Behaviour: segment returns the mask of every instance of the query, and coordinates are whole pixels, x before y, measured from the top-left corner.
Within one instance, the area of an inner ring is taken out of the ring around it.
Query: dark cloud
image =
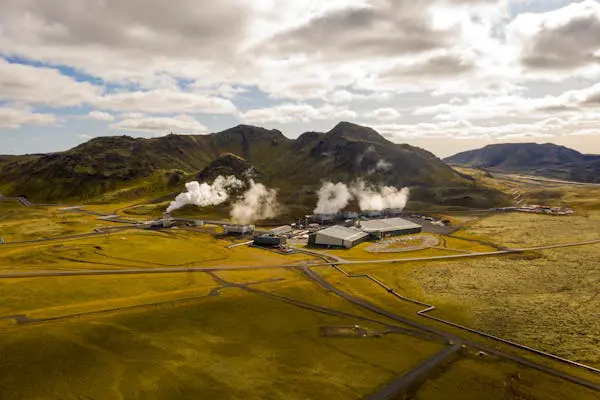
[[[244,36],[246,21],[241,1],[235,0],[204,0],[200,3],[192,0],[180,0],[173,2],[157,0],[29,0],[3,0],[0,5],[0,23],[4,36],[16,36],[22,31],[20,41],[42,42],[52,45],[70,46],[74,47],[83,46],[116,49],[128,49],[132,51],[153,52],[157,54],[202,56],[230,50],[227,46],[235,43]],[[21,26],[25,16],[29,22],[28,26]]]
[[[466,60],[459,55],[449,54],[444,54],[432,57],[422,62],[416,64],[405,66],[397,66],[387,71],[380,76],[384,80],[397,80],[417,78],[434,79],[438,78],[442,79],[454,77],[475,71],[476,66],[472,61]]]
[[[522,55],[522,62],[531,69],[548,70],[562,70],[582,67],[595,63],[600,64],[600,57],[593,54],[600,50],[600,15],[593,13],[587,13],[587,15],[579,15],[572,18],[565,24],[558,26],[543,23],[539,32],[529,39]]]
[[[398,66],[388,71],[381,77],[386,78],[400,78],[404,77],[408,78],[413,77],[445,78],[462,75],[474,71],[476,66],[472,61],[464,59],[461,55],[445,54],[432,57],[423,62],[408,66]]]
[[[375,1],[374,7],[337,10],[309,21],[307,24],[274,37],[266,47],[269,51],[282,56],[299,53],[317,54],[327,58],[388,57],[418,53],[451,45],[461,31],[456,28],[441,31],[433,29],[427,9],[432,3],[431,1],[419,2],[402,0],[398,1]]]
[[[583,101],[583,104],[588,105],[600,105],[600,90],[596,93],[592,94]]]

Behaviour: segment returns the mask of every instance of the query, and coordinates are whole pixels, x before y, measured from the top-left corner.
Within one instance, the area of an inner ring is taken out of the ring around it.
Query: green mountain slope
[[[71,201],[92,199],[109,191],[153,180],[159,175],[169,185],[167,192],[181,190],[182,178],[192,180],[202,171],[200,178],[213,179],[217,171],[236,171],[252,167],[259,172],[259,180],[279,190],[281,200],[295,213],[305,212],[314,206],[316,199],[315,192],[324,180],[343,181],[347,183],[359,178],[377,184],[412,187],[413,191],[411,204],[416,208],[431,205],[451,205],[473,207],[486,207],[507,202],[501,193],[478,187],[470,180],[458,174],[431,153],[415,147],[390,142],[370,128],[343,122],[327,133],[309,132],[292,141],[279,131],[243,125],[209,135],[172,135],[150,139],[136,139],[126,136],[97,138],[65,152],[44,155],[0,157],[0,190],[8,195],[24,194],[34,201]]]
[[[459,153],[443,160],[450,164],[488,169],[493,171],[529,174],[583,182],[600,182],[600,156],[592,155],[585,155],[563,146],[552,144],[517,143],[515,144],[500,144],[490,145],[480,149]]]

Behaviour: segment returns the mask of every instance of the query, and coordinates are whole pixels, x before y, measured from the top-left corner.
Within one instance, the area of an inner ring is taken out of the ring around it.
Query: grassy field
[[[110,223],[97,220],[97,216],[80,213],[64,212],[55,208],[39,207],[24,207],[19,204],[10,202],[0,202],[0,234],[6,242],[38,239],[50,237],[92,232],[94,228],[110,225]]]
[[[47,318],[128,307],[131,306],[170,301],[207,294],[213,288],[219,286],[212,278],[205,274],[196,274],[192,276],[181,274],[146,275],[107,277],[96,276],[80,277],[64,277],[5,279],[0,280],[0,290],[3,300],[0,306],[0,318],[12,315],[24,315],[30,318]]]
[[[373,331],[385,330],[380,322],[395,323],[346,301],[307,279],[298,269],[247,270],[147,275],[0,279],[0,399],[188,399],[361,399],[443,348],[440,344],[397,333],[375,338],[353,339],[320,337],[321,326],[358,324]],[[457,260],[344,266],[351,273],[369,272],[403,295],[436,305],[434,315],[600,368],[600,245],[521,254]],[[74,240],[61,240],[38,244],[0,246],[0,271],[238,266],[300,264],[314,258],[304,255],[286,256],[244,246],[228,249],[235,240],[183,229],[164,231],[129,230]],[[348,260],[410,258],[495,251],[491,244],[510,247],[524,247],[600,238],[596,191],[577,188],[567,193],[561,186],[551,187],[552,195],[540,193],[540,186],[527,182],[490,180],[496,187],[518,189],[532,197],[545,195],[557,203],[574,201],[578,214],[565,218],[526,214],[460,214],[446,216],[462,228],[451,237],[437,236],[440,242],[435,248],[406,252],[376,254],[366,250],[368,242],[349,250],[325,250]],[[416,399],[505,399],[508,381],[521,399],[595,399],[598,394],[490,356],[479,357],[465,350],[456,360],[434,374],[412,395]],[[25,208],[13,203],[0,203],[0,235],[11,241],[89,232],[97,227],[113,225],[84,214],[59,212],[56,208]],[[424,307],[398,300],[369,280],[348,278],[329,266],[314,269],[335,286],[355,296],[362,297],[401,316],[439,327],[443,326],[415,314]],[[110,213],[137,203],[125,195],[119,203],[95,204],[88,209]],[[250,283],[255,293],[236,287],[221,288],[220,278],[236,284]],[[142,210],[137,218],[143,219],[160,211],[162,205]],[[309,304],[344,312],[346,316],[323,313]]]
[[[359,399],[437,351],[442,346],[404,335],[391,335],[369,339],[340,339],[319,337],[319,327],[326,325],[345,325],[358,323],[370,329],[378,328],[347,318],[325,315],[237,289],[226,289],[220,296],[202,299],[195,302],[132,312],[98,315],[31,326],[13,326],[0,331],[0,399],[34,398],[155,399],[195,399],[199,398],[224,399],[305,399],[310,398]],[[310,298],[311,292],[301,297]]]
[[[414,400],[444,399],[479,400],[530,399],[590,400],[597,399],[597,393],[593,391],[568,382],[561,381],[534,370],[519,367],[514,364],[490,356],[480,357],[471,355],[455,361],[435,376],[428,380],[414,395]]]
[[[311,258],[303,255],[282,255],[244,246],[227,249],[230,241],[216,238],[209,234],[183,230],[159,231],[130,230],[122,232],[74,240],[39,244],[12,246],[8,245],[0,247],[0,269],[9,270],[42,269],[107,269],[206,266],[231,265],[277,265],[297,262]]]
[[[600,211],[592,210],[565,217],[523,213],[501,213],[480,219],[469,225],[466,229],[456,232],[453,236],[461,238],[472,238],[491,241],[495,243],[511,247],[536,246],[548,245],[590,240],[600,239]]]
[[[533,253],[471,259],[379,265],[344,266],[351,273],[368,272],[405,295],[438,306],[435,315],[574,360],[600,366],[600,297],[597,292],[600,285],[600,244],[579,247],[545,250]],[[599,221],[599,214],[591,210],[587,215],[563,218],[524,214],[501,214],[483,219],[458,234],[489,241],[512,247],[523,247],[600,238],[597,228]],[[408,312],[413,306],[402,305],[374,285],[345,278],[340,274],[329,272],[333,280],[357,294],[365,294],[389,307],[404,307]]]
[[[422,298],[441,307],[436,315],[472,326],[493,334],[578,361],[600,366],[600,298],[597,291],[600,284],[600,245],[574,249],[546,250],[528,257],[511,256],[492,259],[429,263],[421,268],[414,268],[408,277],[421,285]],[[407,278],[405,274],[397,275],[392,271],[378,271],[374,273],[385,280]],[[469,317],[453,313],[444,303],[453,303],[468,311]]]

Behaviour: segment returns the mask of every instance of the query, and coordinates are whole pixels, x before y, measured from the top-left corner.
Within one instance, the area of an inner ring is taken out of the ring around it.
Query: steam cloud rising
[[[314,213],[319,214],[335,214],[346,206],[353,196],[346,185],[340,182],[335,184],[331,182],[325,182],[319,190],[318,195],[319,199]]]
[[[273,189],[269,189],[260,183],[256,183],[250,179],[250,188],[244,194],[241,199],[234,204],[230,214],[233,221],[242,224],[247,224],[256,220],[271,218],[276,216],[278,211],[277,194],[277,190]]]
[[[349,202],[353,198],[357,200],[362,211],[371,210],[397,209],[402,210],[406,205],[409,195],[409,188],[405,187],[400,189],[392,186],[385,186],[376,188],[367,184],[360,179],[349,188],[346,184],[339,182],[335,184],[331,182],[325,182],[317,192],[319,199],[316,207],[313,213],[320,214],[334,214],[342,210]]]
[[[228,199],[232,189],[241,189],[245,184],[234,176],[218,176],[212,184],[202,183],[201,184],[196,181],[190,182],[185,184],[186,192],[180,194],[172,201],[166,211],[170,212],[189,204],[196,205],[202,207],[221,204]]]
[[[397,209],[401,210],[405,207],[408,200],[409,190],[407,187],[400,189],[390,186],[386,186],[376,189],[368,185],[363,181],[359,181],[351,187],[350,191],[358,201],[361,210],[375,210],[380,211],[386,209]]]

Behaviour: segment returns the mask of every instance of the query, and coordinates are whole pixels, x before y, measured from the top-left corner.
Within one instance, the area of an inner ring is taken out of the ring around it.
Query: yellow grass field
[[[0,247],[0,268],[7,271],[39,269],[107,269],[173,267],[202,267],[225,265],[232,266],[275,265],[298,262],[311,258],[309,256],[299,255],[286,256],[258,249],[242,246],[229,249],[230,241],[215,238],[209,234],[182,230],[158,231],[130,230],[115,233],[73,240],[14,246],[8,245]]]
[[[440,345],[404,335],[395,334],[364,339],[323,338],[318,335],[320,326],[360,324],[372,330],[378,327],[348,318],[326,315],[238,289],[224,289],[220,295],[186,303],[89,316],[22,326],[4,326],[0,331],[0,398],[85,398],[104,399],[123,398],[166,399],[178,398],[261,399],[304,399],[309,398],[360,399],[440,349]],[[103,297],[107,307],[114,305],[103,290],[107,285],[113,286],[112,294],[130,299],[139,295],[140,283],[121,279],[102,282],[104,277],[82,285],[81,290],[100,301]],[[60,304],[71,294],[74,302],[83,301],[82,306],[92,310],[91,302],[75,290],[64,289],[41,305]],[[174,276],[162,282],[145,282],[146,286],[160,292],[179,291],[184,282]],[[212,285],[195,274],[199,293]],[[309,292],[300,297],[309,299],[320,290],[315,287],[308,287]],[[36,306],[24,304],[6,311],[21,311]],[[71,305],[55,308],[71,313]],[[339,305],[340,299],[331,299],[331,306]],[[18,302],[18,291],[14,290],[13,301]],[[33,294],[25,291],[24,296]]]
[[[296,268],[281,267],[315,262],[317,258],[307,254],[285,255],[245,246],[227,248],[238,240],[180,228],[160,231],[134,229],[69,240],[54,240],[41,243],[0,245],[0,272],[7,273],[41,270],[100,270],[211,267],[214,271],[151,274],[0,279],[0,399],[291,399],[362,399],[443,349],[443,344],[405,334],[389,333],[367,338],[320,337],[322,326],[357,325],[377,333],[389,329],[384,324],[402,324],[362,308],[319,286]],[[437,306],[433,315],[600,368],[600,245],[585,246],[479,258],[343,266],[350,273],[369,273],[404,296]],[[326,253],[350,260],[401,259],[496,251],[493,245],[517,248],[600,238],[600,210],[595,190],[552,186],[554,204],[572,203],[578,208],[575,216],[563,217],[511,213],[463,214],[445,216],[462,228],[451,236],[437,236],[440,242],[435,248],[395,253],[371,253],[366,242],[349,250],[323,249]],[[478,355],[471,349],[464,349],[401,399],[481,399],[597,400],[598,393],[490,355]],[[7,241],[28,240],[92,232],[94,228],[120,225],[97,220],[95,216],[59,211],[56,207],[30,208],[0,201],[0,235]],[[408,319],[474,340],[478,337],[416,315],[424,307],[395,298],[383,288],[363,278],[348,278],[331,266],[320,266],[313,269],[337,288]],[[481,174],[478,183],[506,189],[519,189],[532,198],[541,196],[539,185],[519,181],[490,179]],[[134,198],[115,203],[88,205],[89,210],[111,213],[138,203]],[[273,269],[218,270],[223,266],[269,266]],[[133,211],[126,218],[147,219]],[[578,370],[562,366],[563,370],[582,376]],[[156,214],[160,207],[147,207],[149,213]]]

